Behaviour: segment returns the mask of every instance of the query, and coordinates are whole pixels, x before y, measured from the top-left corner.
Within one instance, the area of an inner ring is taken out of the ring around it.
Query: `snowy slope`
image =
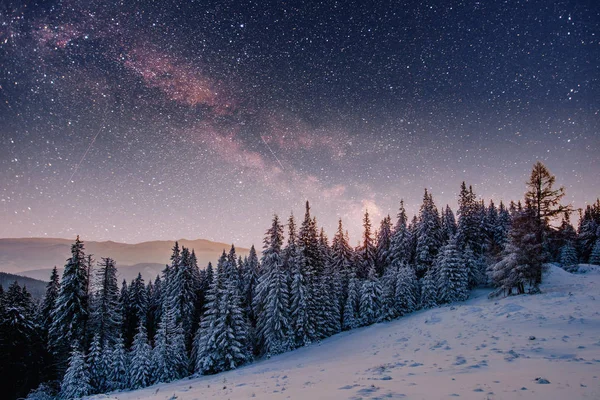
[[[145,389],[94,398],[141,399],[169,399],[175,396],[179,400],[206,399],[369,399],[440,399],[452,397],[467,399],[600,399],[600,269],[588,265],[584,274],[572,275],[556,267],[550,267],[540,295],[487,300],[487,291],[476,291],[467,302],[437,309],[422,311],[389,323],[384,323],[339,334],[320,343],[246,366],[237,370],[215,375],[157,385]],[[536,378],[545,378],[549,384],[537,383]]]

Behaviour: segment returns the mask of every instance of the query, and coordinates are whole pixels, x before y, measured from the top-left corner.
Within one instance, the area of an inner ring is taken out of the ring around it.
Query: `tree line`
[[[468,299],[470,289],[480,286],[497,286],[496,294],[513,294],[538,291],[544,262],[557,262],[571,270],[580,262],[600,263],[600,199],[582,211],[577,231],[570,223],[571,208],[561,204],[564,188],[554,189],[554,178],[542,163],[535,163],[523,202],[495,205],[491,200],[487,205],[463,182],[460,188],[457,217],[448,205],[439,211],[430,192],[425,190],[420,211],[409,220],[402,200],[394,223],[388,215],[374,231],[369,213],[364,213],[361,243],[353,249],[341,220],[331,243],[313,215],[308,201],[299,227],[293,215],[284,224],[276,214],[266,232],[260,260],[253,245],[247,258],[238,257],[234,245],[220,256],[217,263],[200,270],[194,251],[174,244],[170,262],[155,280],[145,283],[141,276],[118,285],[115,261],[108,257],[95,262],[78,237],[73,245],[61,279],[54,268],[43,301],[36,305],[27,290],[16,283],[0,294],[0,372],[5,378],[2,391],[10,397],[28,396],[33,399],[74,399],[93,393],[140,388],[193,375],[211,374],[233,369],[252,360],[288,351],[323,339],[342,331],[400,317],[416,310]],[[551,223],[562,217],[559,227]]]

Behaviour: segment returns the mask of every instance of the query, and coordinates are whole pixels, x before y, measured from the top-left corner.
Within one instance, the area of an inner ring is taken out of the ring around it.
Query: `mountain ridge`
[[[70,255],[70,248],[75,239],[30,237],[32,238],[0,238],[0,271],[45,280],[49,278],[51,269],[56,265],[59,269],[63,267]],[[92,254],[96,261],[100,261],[102,257],[109,257],[115,260],[120,274],[120,278],[129,280],[141,273],[145,280],[152,279],[170,262],[170,258],[175,240],[171,241],[167,240],[147,241],[133,244],[113,241],[87,241],[82,237],[86,254]],[[177,240],[180,247],[184,246],[195,251],[200,269],[205,268],[209,261],[215,264],[223,250],[228,251],[232,245],[220,242],[215,242],[205,239],[183,239]],[[248,254],[249,249],[236,246],[236,253],[242,257]]]

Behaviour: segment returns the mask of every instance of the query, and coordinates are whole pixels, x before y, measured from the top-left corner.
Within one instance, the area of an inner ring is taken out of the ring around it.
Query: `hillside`
[[[70,254],[70,249],[74,240],[68,239],[44,238],[20,238],[18,239],[0,239],[0,271],[41,279],[48,280],[52,269],[55,265],[61,270]],[[141,271],[146,280],[155,277],[169,260],[174,241],[154,241],[131,244],[108,241],[104,242],[86,241],[83,237],[86,254],[91,254],[98,260],[102,257],[110,257],[116,260],[121,279],[131,280]],[[201,239],[195,240],[180,239],[178,244],[195,250],[199,267],[204,268],[210,261],[215,262],[223,250],[228,250],[232,244],[219,243]],[[248,249],[236,247],[237,254],[243,256],[248,255]]]
[[[40,280],[22,276],[7,273],[3,272],[0,272],[0,284],[5,290],[16,280],[20,286],[25,286],[35,299],[41,299],[45,294],[47,282]],[[46,279],[50,280],[49,279],[49,273]]]
[[[93,398],[113,398],[121,400],[176,398],[180,400],[207,399],[373,399],[377,398],[438,399],[453,397],[468,399],[599,399],[600,395],[600,274],[598,267],[589,266],[581,269],[586,274],[574,275],[552,266],[546,274],[542,294],[489,300],[485,290],[475,291],[468,302],[415,313],[392,322],[379,324],[339,334],[313,345],[251,364],[229,372],[157,385],[141,390]]]

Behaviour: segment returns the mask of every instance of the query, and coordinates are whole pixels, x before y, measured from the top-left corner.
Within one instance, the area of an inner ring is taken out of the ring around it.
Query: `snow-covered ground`
[[[487,300],[488,291],[475,291],[467,302],[419,312],[392,322],[379,324],[336,335],[322,342],[221,374],[157,385],[141,390],[94,398],[139,399],[240,399],[244,398],[271,399],[437,399],[456,397],[467,399],[600,399],[600,268],[589,266],[581,269],[586,273],[574,275],[555,267],[548,268],[542,288],[543,294]]]

